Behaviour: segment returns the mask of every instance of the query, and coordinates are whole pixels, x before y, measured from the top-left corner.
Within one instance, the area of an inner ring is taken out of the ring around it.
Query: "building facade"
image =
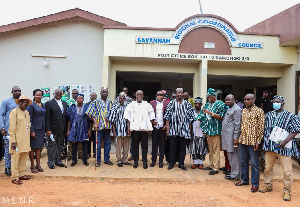
[[[194,97],[198,96],[205,97],[208,86],[218,90],[220,99],[224,99],[227,94],[232,93],[235,97],[242,98],[248,93],[255,93],[258,103],[264,91],[270,90],[285,97],[286,101],[285,108],[293,112],[298,110],[296,102],[298,98],[297,77],[299,69],[299,50],[297,44],[286,44],[282,42],[282,34],[277,31],[263,31],[250,28],[244,32],[240,32],[229,22],[221,17],[213,15],[196,15],[188,18],[179,23],[176,28],[151,28],[129,27],[122,23],[98,16],[79,9],[74,9],[48,16],[0,27],[0,65],[1,71],[4,76],[0,97],[0,101],[10,96],[11,87],[17,85],[22,88],[22,92],[30,95],[35,88],[49,87],[53,91],[54,87],[61,85],[95,84],[95,88],[98,93],[102,85],[109,88],[109,96],[113,100],[124,85],[128,87],[130,93],[142,88],[147,100],[153,99],[157,90],[165,89],[169,96],[178,86],[191,93]],[[44,58],[50,60],[48,68],[43,65]],[[300,40],[300,32],[296,31],[296,39]],[[299,18],[298,14],[289,18]],[[294,7],[300,8],[300,3]]]

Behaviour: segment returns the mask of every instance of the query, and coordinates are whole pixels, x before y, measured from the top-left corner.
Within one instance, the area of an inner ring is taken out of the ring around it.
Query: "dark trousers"
[[[133,152],[134,162],[138,162],[139,156],[139,144],[141,141],[142,155],[142,160],[143,162],[147,162],[148,143],[148,133],[145,131],[132,131],[131,134],[132,142]]]
[[[228,170],[231,170],[231,168],[227,153],[226,149],[225,151],[224,149],[225,164],[225,168]]]
[[[65,139],[65,136],[61,134],[57,135],[53,135],[55,142],[53,142],[48,136],[48,145],[47,149],[48,161],[48,166],[52,166],[56,164],[62,164],[61,157],[61,151],[63,147]]]
[[[88,154],[91,154],[91,144],[93,141],[93,153],[95,154],[96,151],[95,146],[96,148],[95,137],[95,131],[92,131],[91,133],[91,137],[89,138],[88,145]]]
[[[240,150],[241,170],[241,178],[243,183],[249,183],[249,158],[251,162],[251,182],[253,186],[259,186],[260,170],[259,165],[259,161],[258,154],[259,156],[259,151],[254,151],[254,146],[239,144]]]
[[[165,149],[166,143],[166,130],[162,130],[162,128],[157,129],[157,128],[154,127],[152,133],[152,162],[156,162],[157,158],[157,154],[158,148],[159,146],[159,162],[163,162]]]
[[[179,163],[180,165],[184,165],[184,161],[186,153],[186,139],[182,137],[176,136],[174,137],[170,137],[170,165],[172,165],[174,166],[176,162],[176,154],[178,148],[179,150]]]
[[[83,141],[82,143],[81,141],[83,154],[82,157],[83,162],[87,162],[87,156],[88,148],[87,150],[88,146],[88,141]],[[77,151],[79,142],[73,142],[72,145],[72,160],[73,162],[77,162]]]

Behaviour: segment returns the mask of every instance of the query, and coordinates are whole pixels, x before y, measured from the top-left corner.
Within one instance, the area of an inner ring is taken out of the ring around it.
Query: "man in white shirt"
[[[154,111],[152,107],[147,101],[143,101],[143,91],[139,90],[136,93],[136,101],[131,102],[127,107],[124,113],[124,117],[128,123],[128,134],[131,135],[133,148],[134,163],[133,167],[136,168],[138,167],[139,151],[139,142],[141,141],[142,154],[143,168],[146,169],[148,168],[147,160],[148,144],[148,132],[153,131],[152,123],[155,118]]]
[[[158,147],[159,147],[159,168],[163,168],[163,160],[165,152],[166,140],[166,127],[165,122],[163,118],[166,107],[169,102],[170,101],[164,100],[164,95],[163,91],[158,91],[156,95],[156,100],[149,101],[152,106],[154,110],[155,116],[155,120],[153,123],[152,144],[152,162],[149,167],[154,167],[156,163]]]

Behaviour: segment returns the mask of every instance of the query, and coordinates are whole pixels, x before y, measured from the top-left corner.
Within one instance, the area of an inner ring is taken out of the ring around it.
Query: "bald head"
[[[234,105],[235,101],[235,99],[233,95],[232,94],[228,94],[225,98],[225,104],[230,108]]]

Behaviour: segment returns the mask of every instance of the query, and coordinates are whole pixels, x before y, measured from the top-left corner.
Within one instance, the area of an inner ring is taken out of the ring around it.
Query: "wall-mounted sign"
[[[136,37],[136,43],[139,44],[179,44],[186,34],[195,29],[201,27],[207,27],[215,29],[222,33],[229,43],[230,47],[245,48],[255,48],[253,49],[263,48],[263,43],[259,42],[241,42],[239,39],[237,34],[233,28],[225,22],[223,20],[211,17],[197,17],[190,19],[185,22],[178,27],[171,37]]]
[[[215,48],[215,43],[211,42],[204,42],[204,48]]]
[[[250,61],[250,58],[246,56],[239,56],[221,55],[204,55],[192,54],[174,53],[160,53],[156,55],[159,58],[168,58],[185,59],[204,60],[209,60],[228,61]]]

